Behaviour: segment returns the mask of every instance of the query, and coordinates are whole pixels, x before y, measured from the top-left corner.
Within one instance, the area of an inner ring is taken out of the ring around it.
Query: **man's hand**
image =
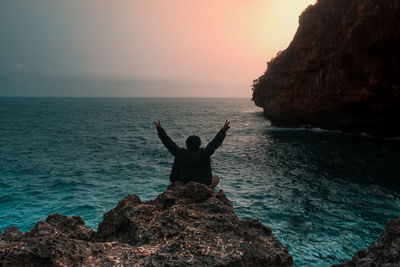
[[[158,122],[153,121],[153,122],[156,126],[157,131],[158,130],[162,129],[162,127],[160,122],[158,119]]]
[[[229,123],[230,125],[230,121],[226,120],[224,126],[223,125],[222,130],[226,131],[225,132],[230,128]]]

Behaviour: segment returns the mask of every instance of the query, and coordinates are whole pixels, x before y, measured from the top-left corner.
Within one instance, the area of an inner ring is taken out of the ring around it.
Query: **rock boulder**
[[[0,266],[19,266],[23,265],[36,266],[75,266],[79,265],[88,266],[96,265],[107,266],[271,266],[292,266],[292,259],[287,250],[273,235],[271,229],[254,220],[241,220],[235,214],[231,203],[226,197],[223,191],[216,192],[204,185],[192,182],[185,185],[177,183],[169,186],[166,191],[153,200],[142,202],[137,195],[130,195],[121,200],[116,207],[104,214],[104,219],[99,225],[97,232],[86,226],[79,216],[68,217],[56,214],[50,215],[45,222],[39,221],[33,230],[23,233],[14,227],[8,228],[0,238]]]
[[[354,256],[351,261],[336,265],[333,266],[338,267],[343,267],[366,266],[382,266],[391,267],[400,266],[400,218],[389,222],[386,226],[384,231],[379,238],[375,240],[373,244],[364,250],[358,251]]]

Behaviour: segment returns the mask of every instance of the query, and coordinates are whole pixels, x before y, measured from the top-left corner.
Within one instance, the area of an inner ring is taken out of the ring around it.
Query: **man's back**
[[[159,137],[168,150],[175,156],[174,163],[171,171],[170,178],[171,182],[177,181],[181,181],[185,182],[194,181],[208,185],[211,185],[212,181],[211,162],[210,157],[214,152],[222,143],[226,135],[226,131],[230,128],[228,120],[226,121],[224,126],[217,134],[211,142],[204,148],[199,148],[201,142],[199,137],[195,136],[188,137],[187,143],[188,149],[178,147],[166,133],[158,121],[157,128]],[[192,137],[198,138],[198,146],[188,146],[188,140]]]
[[[181,148],[175,157],[174,167],[175,166],[178,175],[174,176],[174,179],[186,182],[193,181],[209,185],[211,184],[211,179],[212,175],[211,170],[211,162],[210,157],[204,147],[194,151],[191,151],[185,148]]]

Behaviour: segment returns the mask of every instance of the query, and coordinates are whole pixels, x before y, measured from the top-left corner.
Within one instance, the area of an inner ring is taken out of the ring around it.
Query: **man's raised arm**
[[[173,140],[169,137],[165,131],[161,126],[159,119],[158,122],[154,122],[155,125],[158,132],[158,135],[160,139],[164,145],[168,150],[171,154],[175,155],[179,148]]]
[[[226,131],[230,128],[229,123],[230,125],[230,121],[226,120],[224,125],[214,138],[207,146],[205,150],[210,157],[218,147],[222,144],[224,139],[226,135]]]

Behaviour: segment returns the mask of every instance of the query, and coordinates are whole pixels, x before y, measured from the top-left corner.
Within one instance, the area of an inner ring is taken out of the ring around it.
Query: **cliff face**
[[[204,185],[191,182],[186,185],[180,184],[172,185],[154,200],[143,202],[135,195],[128,196],[119,202],[115,208],[104,214],[104,220],[100,224],[97,232],[86,226],[79,216],[68,217],[55,214],[48,217],[45,222],[39,221],[33,230],[23,233],[14,227],[8,228],[0,238],[0,266],[195,266],[292,266],[292,259],[286,247],[276,240],[270,229],[257,221],[238,219],[234,212],[231,202],[227,199],[223,191],[216,192]]]
[[[253,85],[253,99],[256,105],[262,107],[265,115],[274,125],[288,127],[298,127],[302,125],[310,125],[327,129],[337,129],[354,132],[365,132],[377,135],[390,136],[400,135],[400,64],[400,0],[319,0],[316,4],[307,8],[299,18],[299,27],[289,47],[269,62],[267,70]]]

